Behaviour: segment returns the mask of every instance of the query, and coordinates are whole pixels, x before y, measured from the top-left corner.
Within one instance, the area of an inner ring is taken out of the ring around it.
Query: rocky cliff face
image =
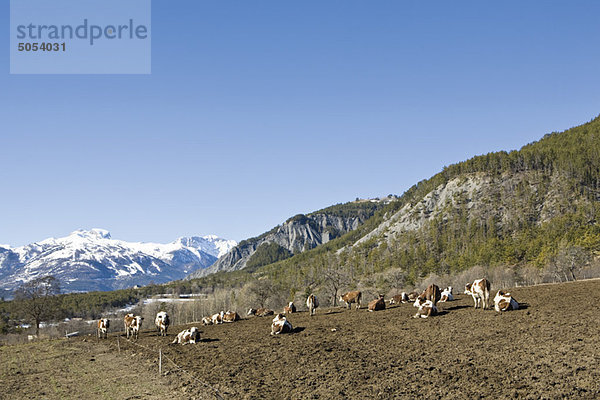
[[[519,227],[531,224],[540,225],[550,220],[557,215],[575,211],[578,205],[587,201],[572,190],[573,184],[560,173],[550,175],[537,171],[525,171],[521,173],[496,175],[484,172],[463,175],[438,186],[417,202],[408,203],[398,211],[391,215],[387,215],[379,226],[356,242],[355,246],[363,244],[371,240],[381,243],[385,241],[389,244],[402,236],[403,233],[420,231],[432,223],[439,225],[455,224],[461,227],[471,224],[494,224],[493,228],[500,234],[504,231],[512,231]]]
[[[319,212],[307,215],[300,214],[288,219],[285,223],[258,237],[242,241],[210,267],[192,273],[189,278],[196,278],[222,271],[233,271],[246,268],[249,263],[254,266],[267,264],[256,258],[262,256],[262,252],[257,253],[258,249],[268,244],[276,244],[282,252],[291,255],[297,254],[325,243],[348,232],[354,230],[373,214],[376,207],[372,207],[368,209],[358,209],[350,215],[335,215],[335,213]],[[274,261],[266,256],[265,260]]]

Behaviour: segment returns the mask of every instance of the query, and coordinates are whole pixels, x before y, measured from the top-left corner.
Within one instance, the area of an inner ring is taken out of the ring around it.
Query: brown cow
[[[375,311],[384,310],[385,308],[384,294],[380,294],[378,299],[372,300],[368,305],[368,311],[371,312]]]
[[[409,293],[408,292],[408,296],[409,302],[414,302],[418,297],[419,295],[420,294],[414,291]]]
[[[238,313],[236,312],[228,311],[223,315],[222,320],[222,321],[226,323],[230,323],[241,320],[240,319],[240,317]]]
[[[418,300],[428,300],[432,301],[433,305],[436,306],[441,297],[441,292],[438,286],[434,284],[430,284],[422,293],[418,296]]]
[[[403,293],[395,295],[389,300],[389,304],[391,305],[394,304],[407,303],[409,300],[408,294],[406,292],[401,292]]]
[[[250,308],[247,314],[248,315],[254,315],[260,317],[272,315],[274,315],[274,311],[266,308],[262,308],[256,309]]]
[[[351,309],[351,304],[354,303],[356,304],[356,309],[360,309],[362,293],[359,291],[351,291],[344,294],[340,297],[340,302],[345,302],[348,309]]]

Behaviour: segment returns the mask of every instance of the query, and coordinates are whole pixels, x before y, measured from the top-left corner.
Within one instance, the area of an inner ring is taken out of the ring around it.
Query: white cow
[[[512,297],[510,293],[499,290],[496,295],[494,299],[494,307],[497,312],[500,312],[519,309],[519,305],[517,301]]]
[[[127,339],[130,335],[136,339],[138,338],[142,323],[143,319],[141,316],[136,316],[132,313],[124,315],[124,323]]]
[[[181,345],[190,344],[194,344],[200,341],[200,333],[197,327],[194,327],[187,329],[180,332],[172,343],[173,344],[183,344]]]
[[[283,314],[277,314],[272,322],[271,331],[271,335],[275,335],[283,333],[288,333],[292,332],[292,326],[290,322],[286,318]]]
[[[155,323],[160,336],[167,336],[167,331],[170,324],[169,316],[168,315],[165,311],[162,311],[156,314]]]
[[[474,281],[473,283],[469,283],[465,285],[465,294],[471,295],[474,301],[474,307],[475,309],[481,306],[484,310],[485,309],[489,308],[490,283],[487,279],[483,278]]]
[[[107,338],[107,333],[110,323],[109,319],[103,318],[105,319],[100,319],[97,323],[97,337],[99,338],[103,338],[101,337]]]
[[[440,302],[453,301],[454,299],[453,295],[453,291],[452,287],[449,286],[442,291],[441,294]]]
[[[309,315],[311,316],[315,315],[316,311],[316,308],[318,308],[319,304],[317,297],[313,294],[312,294],[308,296],[306,303],[307,307],[309,310]]]
[[[438,314],[438,309],[431,300],[427,300],[419,298],[415,301],[414,306],[418,308],[417,313],[412,318],[427,318],[431,316],[434,316]]]

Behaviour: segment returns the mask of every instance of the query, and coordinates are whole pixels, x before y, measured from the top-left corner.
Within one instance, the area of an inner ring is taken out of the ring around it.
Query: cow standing
[[[351,291],[344,294],[340,297],[340,302],[345,302],[348,309],[351,309],[351,304],[353,303],[357,304],[355,309],[360,309],[362,293],[359,291]]]
[[[469,283],[465,285],[465,294],[471,295],[474,301],[474,308],[477,309],[480,305],[484,309],[489,308],[490,283],[487,279],[483,278],[474,281],[473,283]]]
[[[136,316],[131,313],[124,316],[124,325],[126,333],[127,338],[131,336],[137,340],[142,323],[143,319],[141,316]]]
[[[99,338],[103,338],[101,337],[107,338],[107,333],[110,323],[109,319],[103,318],[105,319],[100,319],[97,323],[97,337]]]
[[[168,314],[164,311],[160,311],[162,312],[157,313],[155,320],[155,324],[157,328],[158,332],[160,336],[167,336],[167,331],[170,324],[170,320]]]
[[[436,307],[437,303],[441,298],[441,292],[438,286],[434,284],[430,284],[423,292],[419,295],[417,300],[430,300],[433,304]]]
[[[318,308],[319,304],[317,297],[313,294],[312,294],[308,296],[306,303],[307,307],[309,311],[309,315],[312,316],[316,314],[316,308]]]

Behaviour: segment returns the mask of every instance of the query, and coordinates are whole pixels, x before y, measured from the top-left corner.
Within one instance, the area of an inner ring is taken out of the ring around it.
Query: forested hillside
[[[374,282],[373,277],[390,270],[397,271],[395,281],[405,285],[416,284],[429,274],[455,274],[475,266],[494,267],[498,266],[511,268],[516,276],[537,270],[560,279],[572,279],[593,260],[600,247],[599,206],[600,160],[600,118],[561,133],[553,133],[516,151],[489,153],[448,167],[431,178],[414,185],[397,200],[378,212],[359,229],[314,250],[262,268],[259,272],[293,291],[300,290],[337,280],[340,286],[351,287],[372,284],[389,288],[395,285],[387,277]]]

